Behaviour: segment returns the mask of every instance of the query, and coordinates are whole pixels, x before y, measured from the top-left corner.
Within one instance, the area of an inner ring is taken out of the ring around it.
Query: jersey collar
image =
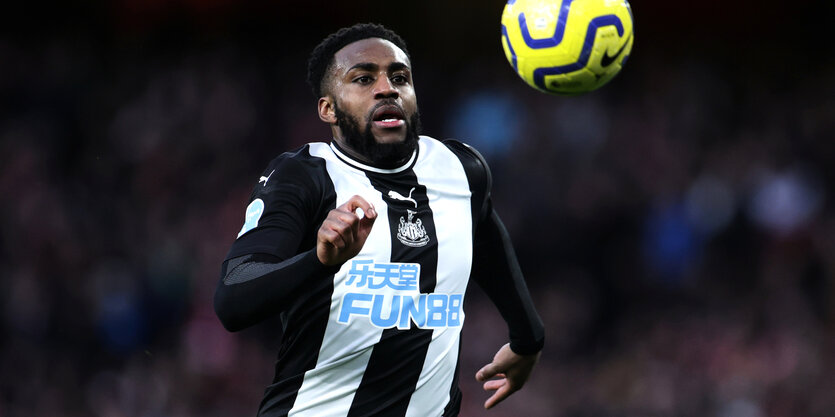
[[[399,167],[389,169],[385,169],[372,166],[360,162],[341,151],[337,145],[331,141],[330,146],[335,155],[344,162],[356,168],[367,171],[385,174],[393,174],[402,172],[410,168],[414,163],[417,157],[417,151],[420,146],[416,146],[414,151],[408,161]]]

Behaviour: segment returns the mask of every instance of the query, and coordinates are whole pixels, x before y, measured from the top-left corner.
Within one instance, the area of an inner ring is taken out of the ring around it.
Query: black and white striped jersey
[[[489,202],[490,173],[481,156],[456,140],[443,142],[421,135],[417,149],[408,162],[395,169],[379,169],[353,160],[333,144],[313,143],[274,159],[259,179],[247,208],[245,223],[227,256],[214,302],[219,318],[229,330],[239,330],[280,312],[284,329],[273,383],[267,387],[259,412],[259,416],[457,416],[461,396],[457,382],[460,333],[464,320],[464,295],[471,275],[482,285],[509,324],[511,347],[518,353],[532,353],[540,350],[544,339],[542,325],[534,310],[504,229]],[[327,213],[355,195],[359,195],[375,206],[378,216],[361,253],[339,267],[322,266],[316,255],[316,234]]]

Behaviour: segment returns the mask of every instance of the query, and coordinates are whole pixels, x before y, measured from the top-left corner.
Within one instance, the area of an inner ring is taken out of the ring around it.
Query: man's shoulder
[[[268,164],[264,175],[268,175],[271,172],[288,173],[300,173],[314,171],[323,169],[324,165],[324,160],[318,154],[317,150],[328,146],[327,144],[318,142],[311,142],[292,150],[281,153],[272,159]]]
[[[256,188],[256,193],[267,193],[287,186],[296,187],[309,187],[318,188],[325,179],[325,163],[324,159],[315,155],[315,150],[328,145],[323,143],[309,143],[295,149],[281,153],[270,161],[262,172]]]
[[[466,166],[474,164],[482,166],[482,169],[487,166],[486,162],[481,154],[472,146],[456,139],[447,139],[439,140],[429,136],[421,135],[420,139],[423,145],[423,150],[431,153],[438,151],[445,152],[450,151],[458,157]]]
[[[319,149],[328,147],[327,144],[320,142],[311,142],[294,149],[287,151],[281,153],[272,159],[268,165],[272,167],[289,164],[293,165],[303,163],[301,164],[312,162],[319,161],[323,158],[317,156]]]
[[[478,215],[482,218],[488,207],[487,202],[490,196],[490,191],[492,187],[492,176],[488,164],[482,155],[473,147],[465,143],[455,139],[446,139],[442,141],[431,140],[442,144],[445,149],[447,149],[455,155],[460,162],[467,176],[470,187],[476,201],[481,201],[479,210],[473,214],[481,213]]]
[[[470,145],[456,139],[446,139],[440,142],[460,158],[464,158],[483,165],[486,166],[486,162],[483,157],[475,148]]]
[[[489,166],[484,158],[474,147],[456,139],[446,139],[440,142],[447,149],[457,156],[461,162],[466,172],[470,175],[485,176],[484,180],[489,184],[490,180],[490,173]]]

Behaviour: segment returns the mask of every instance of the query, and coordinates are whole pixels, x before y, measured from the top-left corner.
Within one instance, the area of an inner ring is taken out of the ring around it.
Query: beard
[[[342,133],[346,143],[352,149],[369,160],[375,166],[389,169],[399,167],[411,157],[417,146],[420,129],[420,118],[418,110],[406,121],[406,137],[402,142],[394,143],[378,143],[371,131],[373,122],[370,115],[366,118],[365,129],[361,131],[359,120],[344,112],[334,102],[334,110],[337,121],[336,122]],[[381,105],[394,103],[383,102]]]

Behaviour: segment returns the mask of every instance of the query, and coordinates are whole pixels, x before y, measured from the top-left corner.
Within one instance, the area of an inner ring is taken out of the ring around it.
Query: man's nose
[[[379,77],[375,84],[374,95],[376,99],[393,98],[399,97],[399,93],[388,77]]]

